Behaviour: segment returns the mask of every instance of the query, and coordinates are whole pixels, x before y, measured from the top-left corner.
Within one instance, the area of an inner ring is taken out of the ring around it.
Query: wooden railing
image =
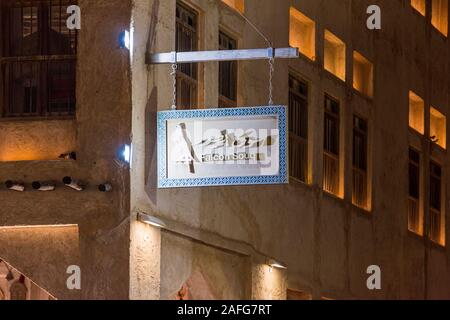
[[[361,208],[366,209],[367,207],[367,201],[368,197],[367,188],[367,174],[365,171],[355,168],[353,168],[353,195],[352,193],[353,204]]]
[[[415,198],[411,197],[409,197],[408,202],[408,226],[409,230],[418,234],[420,234],[420,217],[419,204],[419,200]]]
[[[339,158],[335,155],[331,154],[327,152],[324,152],[323,171],[323,188],[325,191],[338,196],[339,194],[339,187],[340,189],[339,182],[340,184],[339,177]]]
[[[290,176],[303,182],[308,183],[308,144],[306,139],[299,137],[292,133],[290,133],[289,140],[289,160]]]
[[[430,208],[430,219],[429,236],[431,240],[437,243],[441,243],[441,234],[442,230],[441,225],[441,212],[432,208]]]

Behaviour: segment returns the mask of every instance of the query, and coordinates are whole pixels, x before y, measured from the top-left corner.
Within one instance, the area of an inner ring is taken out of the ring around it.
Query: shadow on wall
[[[11,227],[0,227],[0,256],[3,261],[8,261],[8,266],[13,266],[18,270],[18,274],[14,275],[14,279],[18,278],[20,283],[21,274],[25,278],[23,282],[28,289],[32,288],[26,280],[31,278],[36,287],[44,288],[54,298],[63,300],[80,299],[80,291],[73,291],[68,289],[66,283],[68,277],[67,270],[68,267],[74,265],[80,266],[79,243],[79,233],[78,226],[74,225],[67,226],[33,226]],[[4,278],[0,271],[0,282],[9,274],[9,269]]]
[[[154,205],[157,205],[157,111],[158,113],[157,104],[157,88],[154,87],[148,100],[145,111],[145,178],[145,189],[147,194]]]

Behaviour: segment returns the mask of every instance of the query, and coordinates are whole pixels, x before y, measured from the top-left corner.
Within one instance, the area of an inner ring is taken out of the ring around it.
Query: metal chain
[[[275,64],[275,60],[274,58],[270,58],[269,61],[269,100],[268,104],[271,106],[272,105],[274,105],[273,96],[273,78],[275,69],[274,62]]]
[[[172,71],[170,74],[173,78],[173,93],[171,110],[176,110],[177,108],[177,104],[176,106],[177,100],[176,94],[177,96],[177,76],[176,78],[178,66],[177,64],[172,64]]]

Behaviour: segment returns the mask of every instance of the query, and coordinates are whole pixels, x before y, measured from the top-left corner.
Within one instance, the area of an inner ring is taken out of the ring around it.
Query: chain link
[[[176,110],[177,108],[177,104],[176,106],[177,100],[176,94],[177,96],[177,76],[176,78],[178,66],[177,64],[172,64],[172,72],[169,74],[172,76],[173,80],[173,93],[171,110]]]
[[[271,106],[274,105],[273,96],[273,78],[275,69],[274,62],[275,64],[275,60],[274,58],[270,58],[269,61],[269,100],[268,104]]]

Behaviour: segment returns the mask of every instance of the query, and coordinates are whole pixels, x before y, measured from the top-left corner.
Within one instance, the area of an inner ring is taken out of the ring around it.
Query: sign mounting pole
[[[146,57],[146,64],[168,64],[191,63],[223,61],[255,60],[286,59],[299,57],[299,53],[298,48],[268,48],[266,49],[253,49],[231,50],[205,51],[179,52],[153,53],[155,54],[148,53]]]

